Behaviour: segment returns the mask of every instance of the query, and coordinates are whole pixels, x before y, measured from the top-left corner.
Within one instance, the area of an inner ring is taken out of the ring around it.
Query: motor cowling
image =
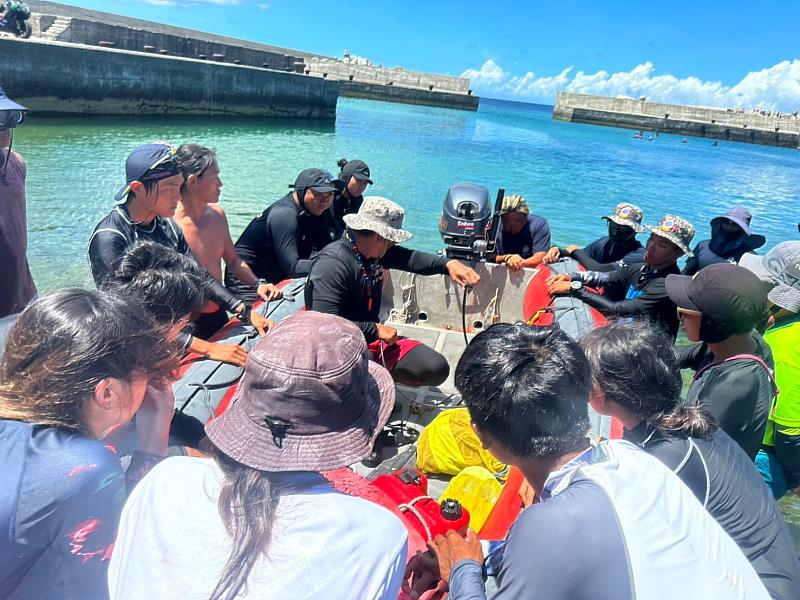
[[[491,224],[492,216],[492,208],[488,189],[480,185],[468,183],[457,183],[450,186],[444,201],[439,230],[445,245],[445,252],[448,258],[467,260],[480,260],[487,251],[487,232]]]

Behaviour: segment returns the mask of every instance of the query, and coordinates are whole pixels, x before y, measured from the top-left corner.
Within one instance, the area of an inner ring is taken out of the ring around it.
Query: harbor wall
[[[413,71],[351,61],[348,56],[343,60],[242,40],[60,4],[46,0],[31,0],[33,37],[58,42],[206,61],[305,74],[315,77],[348,83],[346,95],[360,98],[470,110],[477,110],[480,98],[472,95],[468,79]]]
[[[198,60],[32,39],[0,38],[0,56],[5,57],[1,85],[9,95],[31,110],[41,113],[93,115],[224,115],[228,116],[306,118],[334,120],[339,91],[339,82],[300,74]]]
[[[553,119],[575,122],[661,132],[731,141],[795,148],[800,148],[800,120],[791,116],[779,117],[730,110],[668,104],[622,98],[615,98],[559,92],[553,112]]]

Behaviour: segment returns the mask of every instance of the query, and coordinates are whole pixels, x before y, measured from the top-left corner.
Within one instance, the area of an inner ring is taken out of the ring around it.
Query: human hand
[[[457,284],[468,286],[474,286],[480,282],[480,276],[471,268],[456,260],[451,260],[447,263],[446,267],[451,278]]]
[[[523,259],[520,255],[516,254],[509,254],[511,255],[506,255],[504,263],[511,271],[516,271],[523,268]]]
[[[142,404],[137,412],[135,421],[139,443],[139,450],[161,456],[166,456],[167,452],[170,425],[174,415],[174,407],[175,401],[170,380],[156,383],[152,381],[148,383]]]
[[[247,357],[247,353],[240,345],[232,344],[210,343],[204,355],[210,359],[238,366],[244,368]]]
[[[283,297],[283,292],[276,285],[269,283],[260,283],[257,288],[257,294],[262,300],[267,302],[279,299]]]
[[[474,560],[481,564],[483,563],[483,551],[475,531],[468,529],[465,540],[458,532],[451,530],[444,535],[438,535],[433,541],[428,544],[430,548],[435,554],[438,564],[441,578],[448,581],[453,566],[460,561],[467,559]]]
[[[571,281],[558,280],[548,285],[548,291],[550,295],[566,294],[570,293],[571,289]]]
[[[557,261],[560,257],[560,250],[557,246],[553,246],[546,252],[543,260],[546,264],[550,264]]]
[[[251,310],[250,315],[250,322],[257,331],[260,336],[265,335],[266,331],[271,328],[274,324],[271,320],[267,319],[261,315],[255,310]]]
[[[398,336],[396,328],[382,324],[376,324],[377,330],[378,339],[382,341],[388,345],[392,345],[396,344],[398,340]]]
[[[546,283],[549,286],[556,282],[563,281],[572,281],[572,275],[565,273],[563,274],[559,274],[553,275],[547,278]]]
[[[572,255],[572,254],[575,250],[579,249],[579,246],[577,245],[570,245],[565,248],[568,255]]]
[[[430,550],[424,552],[418,551],[409,561],[406,567],[401,588],[412,600],[417,600],[427,591],[433,589],[441,578],[440,576],[438,563],[435,554]]]
[[[519,489],[519,495],[523,506],[527,507],[533,504],[535,500],[536,496],[535,490],[533,488],[524,477]]]

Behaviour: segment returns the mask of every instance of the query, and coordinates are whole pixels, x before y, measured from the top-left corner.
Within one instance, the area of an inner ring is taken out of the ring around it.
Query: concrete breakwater
[[[0,54],[4,59],[2,86],[10,96],[37,113],[95,115],[212,115],[334,119],[339,91],[339,82],[298,74],[190,59],[32,39],[26,40],[1,38]]]
[[[791,148],[800,148],[800,119],[792,116],[778,117],[731,110],[666,104],[626,98],[616,98],[559,92],[553,112],[554,119],[574,122],[709,138],[721,140],[770,145]]]
[[[192,110],[192,101],[198,99],[196,93],[161,104],[169,114],[201,114],[220,112],[244,115],[331,118],[335,115],[335,97],[332,113],[329,104],[332,93],[381,100],[472,110],[477,110],[479,98],[471,95],[468,80],[464,79],[372,65],[355,67],[343,61],[308,53],[74,7],[44,0],[31,0],[33,39],[78,46],[86,53],[93,49],[122,52],[112,62],[126,74],[94,71],[100,79],[93,81],[89,69],[80,70],[81,78],[88,88],[87,99],[73,93],[67,107],[83,107],[90,112],[109,114],[125,114],[126,106],[135,106],[137,101],[121,96],[134,86],[124,79],[137,78],[146,81],[151,78],[147,73],[136,71],[146,62],[141,55],[170,60],[186,59],[194,61],[190,67],[184,61],[174,67],[175,72],[186,70],[184,80],[191,74],[205,74],[203,81],[225,73],[224,80],[247,79],[242,102],[237,101],[238,93],[227,94],[221,101],[201,102],[210,96],[207,89],[196,110]],[[63,103],[46,104],[47,95],[38,94],[41,109],[50,112],[62,112]],[[17,81],[20,87],[40,88],[43,83],[36,73],[30,72],[31,81]],[[243,67],[273,75],[250,73],[246,76],[217,67]],[[99,103],[92,87],[104,90],[113,97]],[[71,81],[53,81],[76,93]],[[265,92],[257,103],[254,95],[260,84]],[[163,63],[156,63],[162,73],[171,70]],[[90,61],[106,55],[89,53]],[[34,54],[51,54],[38,49],[28,51]],[[66,65],[68,73],[74,73],[75,66]],[[195,63],[213,64],[203,69]],[[14,69],[20,78],[26,75],[20,70]],[[164,96],[161,91],[154,89],[155,96]],[[175,87],[184,89],[180,81]],[[216,99],[222,90],[215,90]],[[144,93],[146,85],[139,86]]]

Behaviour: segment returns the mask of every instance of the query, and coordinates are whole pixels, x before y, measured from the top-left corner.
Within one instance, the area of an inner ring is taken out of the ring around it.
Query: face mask
[[[740,246],[746,237],[745,232],[739,228],[735,231],[728,231],[722,228],[721,225],[716,225],[712,232],[712,237],[709,246],[711,251],[718,255],[723,256]]]
[[[627,242],[631,240],[635,237],[636,233],[631,227],[615,225],[610,223],[608,232],[609,238],[612,242],[619,243]]]
[[[719,343],[730,337],[732,334],[717,323],[713,321],[704,314],[701,318],[701,323],[699,333],[700,340],[707,343]]]

